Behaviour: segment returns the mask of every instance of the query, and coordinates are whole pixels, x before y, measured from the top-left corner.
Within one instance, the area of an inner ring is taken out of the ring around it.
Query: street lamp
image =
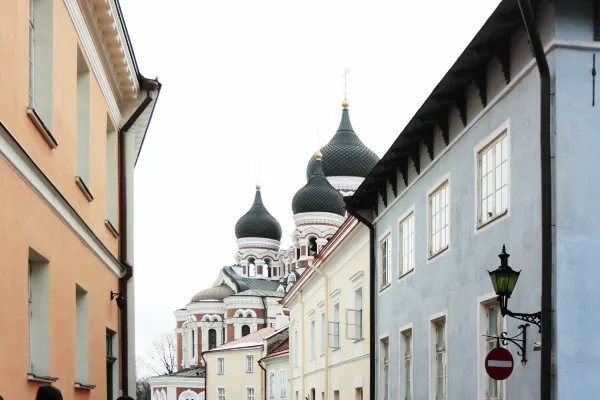
[[[501,260],[501,264],[496,270],[488,272],[498,299],[502,316],[508,315],[510,317],[532,323],[536,325],[541,329],[541,312],[537,312],[532,314],[522,313],[516,313],[509,310],[507,306],[508,304],[508,300],[512,294],[518,280],[521,271],[514,271],[508,264],[508,259],[510,255],[506,253],[505,244],[502,248],[502,253],[498,256]]]

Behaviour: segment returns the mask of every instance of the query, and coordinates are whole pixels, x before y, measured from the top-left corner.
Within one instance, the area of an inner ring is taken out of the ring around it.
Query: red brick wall
[[[233,341],[234,339],[234,328],[233,324],[228,324],[226,330],[227,328],[227,342]]]
[[[257,275],[262,275],[263,273],[263,265],[257,265],[256,267]]]
[[[178,399],[180,395],[184,392],[188,390],[190,390],[198,394],[199,394],[205,391],[204,389],[192,388],[181,387],[177,387],[176,390],[176,398]]]

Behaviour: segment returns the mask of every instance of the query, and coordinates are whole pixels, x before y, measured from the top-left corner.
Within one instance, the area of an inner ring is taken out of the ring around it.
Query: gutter
[[[376,286],[375,255],[375,230],[374,225],[351,208],[350,196],[344,198],[346,205],[346,209],[350,215],[354,216],[357,220],[366,226],[369,230],[369,251],[370,255],[369,264],[370,277],[369,282],[369,309],[370,317],[369,334],[370,338],[369,349],[370,354],[369,359],[369,399],[376,399],[376,379],[375,375],[376,369],[376,349],[375,345],[377,316],[376,313],[376,296],[377,290]]]
[[[119,132],[118,154],[119,158],[119,231],[120,238],[119,243],[119,261],[124,267],[126,272],[119,280],[119,294],[117,304],[120,310],[120,337],[121,341],[120,345],[121,359],[121,381],[122,391],[124,396],[128,396],[129,378],[129,364],[128,356],[129,352],[128,339],[128,306],[127,302],[128,290],[127,288],[128,282],[133,276],[133,267],[128,261],[128,248],[127,244],[128,238],[127,222],[128,218],[127,211],[127,179],[126,146],[125,135],[152,101],[151,92],[161,85],[156,81],[144,78],[140,83],[141,87],[147,91],[147,96],[121,128]]]
[[[542,341],[540,379],[540,400],[551,400],[553,383],[552,368],[552,354],[553,338],[552,325],[553,321],[552,308],[553,262],[552,221],[552,192],[553,188],[551,144],[551,80],[549,66],[537,27],[533,10],[530,0],[517,0],[521,13],[525,29],[538,67],[540,78],[540,154],[541,186],[541,319],[541,335]]]
[[[267,400],[267,372],[265,368],[262,364],[261,362],[266,358],[264,357],[257,361],[259,366],[263,371],[263,388],[264,400]]]

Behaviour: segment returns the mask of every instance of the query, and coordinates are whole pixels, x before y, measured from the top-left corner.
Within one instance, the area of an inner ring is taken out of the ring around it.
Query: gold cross
[[[347,76],[350,72],[349,68],[345,68],[343,75],[341,77],[345,78],[344,79],[344,99],[346,99],[347,95]]]

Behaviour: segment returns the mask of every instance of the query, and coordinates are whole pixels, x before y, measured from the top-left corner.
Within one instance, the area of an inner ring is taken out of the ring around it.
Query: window
[[[399,268],[400,266],[399,276],[402,276],[414,269],[415,261],[415,246],[414,223],[414,212],[412,212],[400,222],[399,230],[400,242],[400,252],[399,256],[400,262]]]
[[[31,110],[35,109],[36,118],[40,119],[46,129],[51,129],[52,123],[52,83],[53,35],[53,0],[29,0],[29,82],[28,105]]]
[[[269,374],[268,384],[269,390],[269,399],[274,399],[275,397],[275,373],[274,371],[270,371]]]
[[[105,193],[106,199],[106,220],[111,224],[113,229],[116,227],[117,207],[117,136],[116,131],[109,117],[107,115],[106,144],[106,162],[105,166],[106,184],[106,189]]]
[[[246,388],[246,399],[249,400],[255,400],[255,392],[254,388]]]
[[[76,166],[77,182],[89,201],[92,200],[89,189],[90,181],[90,87],[90,72],[83,54],[78,46],[77,51],[77,101],[76,124]]]
[[[49,369],[49,264],[47,260],[32,249],[29,249],[28,266],[28,321],[29,353],[29,374],[36,376],[50,376]]]
[[[88,351],[89,347],[88,330],[88,293],[81,286],[76,285],[75,295],[76,299],[76,383],[83,384],[88,384],[89,379],[88,375],[89,371],[89,358]]]
[[[116,357],[116,333],[108,329],[106,331],[106,368],[107,390],[107,399],[112,400],[115,398],[114,395],[115,387],[114,383],[119,381],[117,376],[115,376],[116,370],[115,366],[117,358]]]
[[[381,382],[381,389],[382,393],[380,397],[384,400],[389,400],[389,338],[383,338],[381,341],[381,370],[383,378]]]
[[[310,360],[314,360],[316,357],[315,340],[316,342],[316,330],[315,321],[313,318],[310,322]]]
[[[403,331],[402,335],[404,347],[404,379],[405,383],[404,394],[405,400],[412,400],[412,330],[408,330],[404,332]]]
[[[208,334],[209,338],[209,351],[217,346],[216,341],[216,330],[214,329],[209,329]]]
[[[362,332],[362,287],[355,289],[355,304],[354,309],[346,309],[346,336],[348,339],[359,340],[363,339]]]
[[[478,153],[478,226],[481,226],[490,221],[504,214],[508,208],[508,143],[507,130],[497,137],[488,145]]]
[[[449,188],[448,181],[444,181],[429,197],[429,230],[430,234],[429,247],[429,256],[432,257],[447,249],[449,245],[450,225]]]
[[[335,390],[334,393],[334,400],[339,400],[340,398],[339,390]]]
[[[339,331],[339,303],[335,303],[333,306],[333,320],[330,324],[330,346],[333,350],[340,348]]]
[[[323,311],[321,314],[321,355],[325,355],[325,344],[327,340],[326,331],[326,327],[325,314]]]
[[[390,282],[389,277],[389,236],[380,242],[379,251],[380,249],[380,272],[381,274],[380,289],[383,289],[388,286]]]
[[[191,351],[192,358],[196,358],[197,341],[196,329],[192,328],[191,331],[191,341],[192,353]]]
[[[299,366],[298,359],[298,349],[301,345],[298,340],[298,331],[296,330],[294,331],[293,350],[293,357],[294,367],[298,367]]]
[[[446,358],[446,350],[445,327],[445,320],[435,322],[435,340],[436,362],[436,400],[446,400],[447,365]]]
[[[243,325],[241,331],[242,329],[242,337],[246,336],[250,334],[250,327],[247,325]]]
[[[280,399],[287,399],[287,386],[288,382],[287,373],[287,369],[280,371]]]
[[[358,400],[363,400],[363,389],[361,386],[360,388],[356,388],[356,392],[355,399]]]
[[[225,389],[223,388],[218,388],[217,391],[218,396],[218,400],[225,400],[226,398]]]
[[[486,335],[499,337],[504,330],[503,323],[503,319],[500,312],[499,306],[496,304],[487,307],[486,311],[487,327],[487,331]],[[486,374],[486,400],[501,400],[503,397],[503,382],[495,380],[490,377]],[[497,347],[497,340],[486,336],[486,353]]]
[[[252,355],[247,355],[246,358],[246,368],[245,372],[248,373],[253,373],[254,371],[254,356]]]
[[[217,358],[217,375],[224,375],[224,358],[220,357],[222,358]]]

